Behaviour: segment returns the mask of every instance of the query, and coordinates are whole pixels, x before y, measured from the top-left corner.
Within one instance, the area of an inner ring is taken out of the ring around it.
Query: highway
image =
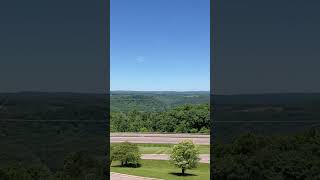
[[[166,144],[176,144],[183,140],[187,139],[192,140],[195,144],[202,145],[209,145],[210,143],[210,135],[192,134],[161,134],[141,133],[111,133],[110,138],[111,143],[118,143],[126,141],[134,143],[139,143]]]

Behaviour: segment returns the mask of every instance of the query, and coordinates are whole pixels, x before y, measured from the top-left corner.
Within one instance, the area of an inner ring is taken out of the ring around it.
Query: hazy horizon
[[[320,94],[320,92],[317,91],[313,92],[305,92],[301,91],[291,92],[284,92],[280,91],[274,92],[264,92],[256,93],[258,92],[246,93],[235,93],[215,94],[210,92],[212,91],[208,90],[187,90],[183,91],[167,90],[110,90],[110,93],[115,92],[175,92],[179,93],[188,92],[206,92],[211,94],[212,95],[220,96],[239,95],[273,95],[290,94],[294,95],[295,94],[299,95],[304,94]],[[0,92],[0,94],[9,94],[28,93],[41,93],[45,94],[46,93],[51,94],[49,93],[66,94],[109,94],[106,92],[107,93],[95,92],[81,92],[61,91],[6,91],[2,92]]]

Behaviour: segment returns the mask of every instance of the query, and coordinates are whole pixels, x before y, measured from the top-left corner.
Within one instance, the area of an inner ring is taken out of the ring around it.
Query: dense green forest
[[[105,153],[108,147],[108,143],[106,143],[107,115],[107,96],[103,94],[60,93],[20,92],[22,93],[0,93],[0,180],[33,180],[68,179],[72,180],[102,179],[103,174],[101,169],[105,163],[106,157]]]
[[[9,162],[4,166],[0,167],[0,179],[3,180],[91,180],[106,179],[106,167],[104,163],[95,159],[87,153],[83,152],[77,152],[68,154],[65,158],[62,168],[54,171],[45,164],[40,163],[36,164],[31,164],[28,162]]]
[[[93,123],[89,122],[36,122],[0,121],[0,145],[1,149],[0,154],[0,174],[2,173],[4,177],[13,177],[16,172],[27,174],[26,177],[38,172],[40,177],[43,172],[52,175],[68,171],[66,164],[68,157],[74,153],[86,152],[85,158],[89,158],[89,162],[100,164],[106,159],[105,153],[108,147],[105,130],[107,126],[102,122]],[[93,169],[99,168],[92,165],[84,165],[82,166],[88,166],[86,171],[80,169],[84,167],[79,167],[83,176],[90,174]],[[82,159],[79,160],[69,161],[68,166],[73,168],[75,172],[70,176],[76,176],[78,170],[71,163],[81,163]],[[20,180],[22,176],[18,176],[18,178],[9,178],[9,180]],[[28,178],[31,180],[38,179],[38,178]],[[48,178],[39,178],[39,179],[50,179]],[[0,175],[0,178],[6,180]]]
[[[222,143],[216,142],[213,146],[213,164],[211,164],[211,169],[213,173],[213,179],[226,180],[309,180],[320,180],[320,128],[311,128],[309,129],[292,135],[264,136],[259,136],[255,134],[249,133],[238,136],[235,140],[230,143]]]
[[[194,105],[188,104],[184,104],[165,111],[155,112],[144,112],[133,109],[133,110],[126,112],[111,112],[111,131],[114,132],[166,132],[189,133],[209,133],[210,125],[209,108],[209,104],[198,104]]]
[[[215,140],[213,146],[212,152],[213,160],[211,167],[213,174],[213,179],[226,180],[254,180],[258,179],[265,180],[320,180],[320,113],[320,94],[308,94],[296,93],[294,94],[261,94],[233,95],[217,96],[213,97],[215,103],[214,122],[212,134]]]

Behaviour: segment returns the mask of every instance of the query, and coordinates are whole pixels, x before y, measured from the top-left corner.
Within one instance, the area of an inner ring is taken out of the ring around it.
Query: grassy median
[[[138,144],[139,149],[141,154],[170,154],[173,146],[175,145],[173,144]],[[210,154],[210,145],[199,145],[199,148],[200,154]],[[111,146],[113,145],[112,143]]]
[[[111,168],[111,172],[114,172],[126,174],[139,176],[157,178],[161,179],[180,180],[195,180],[204,179],[202,180],[209,179],[210,174],[209,165],[210,164],[199,163],[198,167],[194,169],[185,171],[187,172],[186,176],[181,176],[181,169],[177,168],[168,161],[158,160],[141,160],[141,162],[142,166],[138,168],[122,167],[119,166],[119,162],[113,162]]]

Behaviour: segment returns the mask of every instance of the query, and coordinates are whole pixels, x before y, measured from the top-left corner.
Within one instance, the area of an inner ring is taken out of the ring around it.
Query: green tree
[[[111,121],[110,125],[113,129],[111,130],[115,131],[122,132],[128,131],[129,127],[128,118],[124,113],[111,113]]]
[[[141,158],[141,154],[137,145],[132,143],[127,142],[123,142],[113,146],[111,150],[111,161],[119,161],[121,162],[121,166],[127,166],[130,164],[134,164],[136,168]]]
[[[182,169],[182,173],[184,176],[186,169],[191,169],[197,167],[199,160],[200,160],[199,155],[199,151],[198,146],[197,146],[190,140],[185,140],[181,142],[173,147],[170,158],[174,165]]]

